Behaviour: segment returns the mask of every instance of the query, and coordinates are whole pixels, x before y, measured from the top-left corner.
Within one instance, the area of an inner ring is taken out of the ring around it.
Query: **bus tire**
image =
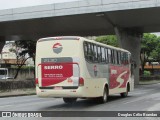
[[[128,83],[126,90],[126,92],[122,93],[120,93],[121,97],[124,98],[128,96],[129,89],[129,85]]]
[[[63,101],[66,103],[71,103],[69,104],[76,102],[77,98],[63,98]]]
[[[103,93],[103,96],[99,97],[100,104],[101,103],[106,103],[108,99],[108,90],[105,86]]]

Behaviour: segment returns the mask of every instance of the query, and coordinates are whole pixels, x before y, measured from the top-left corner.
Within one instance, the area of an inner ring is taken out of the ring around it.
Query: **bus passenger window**
[[[102,62],[105,63],[106,61],[106,56],[105,58],[106,53],[105,55],[105,51],[104,47],[101,47],[102,57]]]
[[[123,51],[121,54],[121,62],[124,66],[125,62],[125,57]]]
[[[116,52],[117,64],[119,65],[120,64],[119,53],[117,50]]]
[[[119,64],[121,64],[121,52],[118,52],[118,56]]]
[[[97,53],[97,46],[95,45],[93,45],[94,51],[93,49],[94,53],[94,62],[98,62]]]
[[[114,63],[117,64],[117,52],[118,51],[114,50]]]
[[[106,63],[110,62],[108,60],[108,49],[106,47],[105,51],[106,55],[105,54],[106,58]]]
[[[98,53],[98,62],[102,62],[102,58],[101,47],[99,46],[97,47]]]
[[[114,56],[114,50],[111,50],[111,63],[114,64],[115,63]]]
[[[84,53],[86,59],[87,57],[87,51],[88,49],[86,41],[84,44]]]
[[[93,57],[92,44],[90,43],[88,43],[88,55],[87,53],[88,59],[89,61],[93,62]]]
[[[111,62],[111,51],[112,50],[108,49],[108,60],[110,64]]]

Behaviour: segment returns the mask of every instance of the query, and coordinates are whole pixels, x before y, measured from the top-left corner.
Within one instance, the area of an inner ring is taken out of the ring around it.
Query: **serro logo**
[[[60,43],[55,43],[53,46],[53,52],[57,54],[60,54],[58,53],[62,52],[63,47],[62,46]]]
[[[57,65],[53,66],[44,66],[45,71],[46,70],[57,69],[63,69],[63,66],[61,65]]]

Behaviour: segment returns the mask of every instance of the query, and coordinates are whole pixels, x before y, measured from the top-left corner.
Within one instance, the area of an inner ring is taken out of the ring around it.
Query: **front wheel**
[[[66,103],[71,103],[69,104],[76,102],[77,98],[63,98],[63,101]]]

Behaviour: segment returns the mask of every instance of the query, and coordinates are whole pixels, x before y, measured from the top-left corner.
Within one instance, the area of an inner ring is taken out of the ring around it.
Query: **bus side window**
[[[112,50],[108,49],[108,62],[111,63],[111,51]]]
[[[119,63],[121,66],[121,52],[118,51],[118,57]]]
[[[121,64],[124,64],[124,55],[122,51],[121,54]]]
[[[93,47],[94,55],[94,62],[98,62],[97,53],[97,47],[94,43]]]
[[[88,45],[86,41],[84,44],[84,52],[85,58],[87,58],[88,48],[88,46],[86,45]]]
[[[93,57],[92,44],[90,43],[88,43],[88,54],[87,52],[88,60],[92,62],[93,62]]]
[[[104,47],[101,47],[102,57],[102,63],[105,63],[106,61],[106,53],[104,52],[106,52]]]
[[[116,51],[117,64],[120,65],[120,56],[119,51]]]
[[[106,58],[106,63],[109,63],[108,50],[106,47],[105,51],[106,55],[105,54]]]
[[[114,63],[117,64],[118,64],[117,59],[117,52],[118,51],[114,50]]]
[[[129,55],[130,54],[126,53],[126,63],[128,66],[129,62]]]
[[[114,55],[114,50],[111,50],[111,63],[114,64],[115,64]]]
[[[98,46],[97,47],[98,55],[97,53],[98,57],[98,62],[101,63],[102,61],[102,57],[101,48],[102,47]]]
[[[122,52],[121,55],[121,63],[124,65],[128,65],[128,54],[124,52]]]
[[[91,44],[91,59],[93,63],[94,61],[94,57],[95,55],[94,50],[94,46],[95,45]]]

